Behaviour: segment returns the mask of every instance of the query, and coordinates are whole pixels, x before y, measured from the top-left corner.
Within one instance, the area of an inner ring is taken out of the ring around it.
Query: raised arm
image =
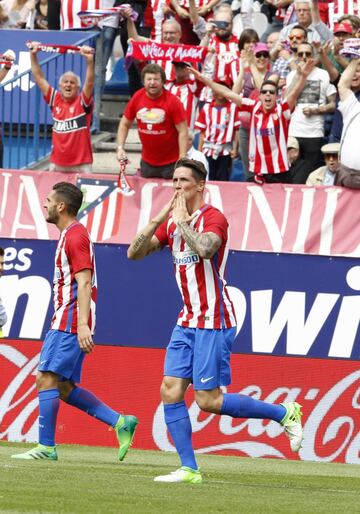
[[[285,99],[289,105],[291,110],[294,108],[298,97],[302,91],[305,85],[308,76],[314,68],[315,63],[314,59],[308,59],[306,63],[302,62],[297,65],[296,72],[289,86],[285,92]]]
[[[80,54],[86,59],[87,66],[86,70],[86,74],[83,88],[83,92],[86,98],[91,97],[93,91],[95,75],[94,72],[94,52],[92,48],[88,46],[81,46]]]
[[[134,41],[145,42],[149,41],[149,39],[145,37],[139,35],[137,31],[136,26],[134,22],[131,18],[132,12],[133,14],[133,9],[130,7],[126,7],[128,8],[122,9],[121,14],[126,18],[127,26],[128,37],[129,39],[133,39]]]
[[[8,65],[4,65],[0,70],[0,81],[1,83],[6,76],[11,68],[11,66],[12,64]],[[2,55],[5,57],[10,61],[13,61],[15,58],[15,54],[12,50],[8,50]]]
[[[179,158],[185,157],[187,152],[188,132],[188,128],[187,123],[188,122],[184,121],[175,125],[176,129],[178,132],[179,155]]]
[[[176,192],[171,199],[156,216],[152,219],[148,225],[138,232],[128,248],[127,255],[128,258],[134,260],[140,260],[149,255],[157,251],[161,250],[162,246],[156,236],[154,235],[157,229],[167,218],[173,207],[176,195]]]
[[[33,45],[30,51],[31,70],[33,75],[34,80],[40,89],[44,96],[46,95],[50,86],[43,73],[37,57],[38,47],[39,43],[33,41]]]
[[[354,76],[357,70],[358,66],[360,66],[360,59],[352,59],[342,74],[341,78],[338,85],[338,90],[341,102],[345,101],[348,96],[352,94],[351,85]]]
[[[192,67],[192,72],[198,80],[202,82],[207,86],[208,86],[217,94],[221,95],[229,100],[233,102],[240,107],[242,103],[242,97],[235,93],[230,89],[225,86],[221,85],[206,77],[201,73],[193,68]]]

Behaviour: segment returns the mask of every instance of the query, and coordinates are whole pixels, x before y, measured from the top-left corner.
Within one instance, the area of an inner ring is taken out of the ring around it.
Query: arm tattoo
[[[209,259],[214,255],[219,248],[221,244],[221,238],[217,234],[210,232],[203,233],[199,233],[194,230],[185,222],[182,222],[178,224],[179,228],[183,237],[192,250],[196,251],[202,258]]]
[[[142,234],[139,234],[138,238],[134,241],[133,246],[134,251],[138,251],[141,247],[146,239],[147,239],[145,235],[141,233]]]

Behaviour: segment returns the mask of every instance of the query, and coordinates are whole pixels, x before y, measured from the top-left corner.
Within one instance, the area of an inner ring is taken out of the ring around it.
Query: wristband
[[[123,145],[118,145],[117,148],[117,150],[123,149]]]

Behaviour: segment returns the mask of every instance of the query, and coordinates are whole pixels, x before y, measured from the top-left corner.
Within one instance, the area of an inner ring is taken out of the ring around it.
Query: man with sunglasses
[[[280,40],[286,40],[294,27],[299,25],[307,30],[307,39],[309,42],[318,41],[324,43],[333,39],[333,34],[329,28],[325,23],[321,21],[319,10],[318,0],[300,0],[296,0],[294,4],[297,21],[284,27],[280,33]]]
[[[272,60],[276,59],[272,68],[273,73],[279,74],[279,86],[282,87],[286,84],[286,78],[290,71],[296,68],[296,53],[298,45],[307,41],[307,32],[305,28],[299,25],[295,25],[291,31],[287,40],[283,41],[279,41],[271,52],[271,56]]]
[[[205,66],[208,70],[210,76],[211,74],[210,68],[213,66],[212,78],[217,82],[223,82],[232,87],[237,77],[240,70],[239,65],[240,52],[238,46],[238,38],[232,34],[233,24],[233,15],[231,9],[222,4],[215,11],[214,19],[207,24],[210,29],[201,42],[201,46],[207,46],[209,49],[205,62]],[[213,100],[212,92],[209,88],[205,88],[202,92],[200,100],[210,102]]]
[[[259,100],[254,100],[240,96],[224,86],[216,83],[195,70],[193,70],[196,77],[207,85],[211,87],[215,94],[219,94],[238,105],[241,111],[250,113],[249,169],[254,175],[248,180],[263,184],[264,182],[271,183],[291,183],[291,177],[287,152],[288,127],[290,122],[291,114],[295,106],[296,100],[305,85],[307,78],[314,66],[314,62],[310,60],[298,66],[292,85],[281,102],[277,103],[277,86],[272,80],[265,80],[261,87]]]
[[[294,137],[299,141],[301,157],[307,162],[308,168],[308,174],[324,164],[321,148],[324,143],[325,114],[334,112],[335,106],[336,89],[330,82],[330,78],[328,72],[315,66],[308,77],[305,85],[297,100],[295,109],[291,119],[289,130],[289,135]],[[297,49],[297,54],[298,62],[305,63],[310,60],[313,60],[313,46],[309,43],[301,43]],[[292,71],[287,78],[286,90],[289,88],[296,72]]]

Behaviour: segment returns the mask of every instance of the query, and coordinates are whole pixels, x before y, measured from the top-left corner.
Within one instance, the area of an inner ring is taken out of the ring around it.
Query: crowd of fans
[[[103,69],[111,53],[115,37],[119,33],[125,54],[129,38],[138,42],[154,41],[167,44],[199,45],[208,48],[205,59],[198,69],[186,62],[156,60],[164,74],[153,67],[149,73],[161,80],[157,93],[145,88],[140,101],[125,112],[131,118],[124,121],[117,151],[118,159],[126,158],[124,124],[129,128],[133,119],[139,120],[136,109],[142,102],[151,115],[142,115],[147,141],[151,141],[151,162],[142,162],[142,176],[154,176],[148,165],[155,166],[156,161],[167,167],[166,178],[174,162],[164,162],[164,148],[161,137],[155,137],[163,131],[154,129],[153,123],[159,124],[158,112],[151,112],[151,102],[166,91],[178,98],[183,107],[191,142],[195,137],[196,145],[206,159],[210,180],[231,180],[234,159],[240,157],[245,180],[255,180],[260,183],[269,182],[341,184],[337,178],[343,161],[351,163],[342,174],[353,174],[360,169],[360,159],[344,155],[344,137],[350,138],[360,121],[349,119],[343,131],[343,114],[349,112],[344,102],[352,105],[352,114],[357,115],[360,96],[360,21],[357,3],[335,1],[322,3],[317,0],[264,0],[262,4],[253,1],[195,0],[90,0],[86,2],[77,0],[0,0],[0,24],[1,28],[80,29],[82,23],[75,13],[81,9],[107,8],[125,4],[121,14],[105,21],[97,27],[103,38]],[[134,61],[129,70],[129,85],[131,96],[143,87],[145,62]],[[259,8],[267,20],[267,29],[259,34],[252,25],[252,13]],[[178,147],[180,158],[195,148],[184,143],[188,139],[183,132]],[[173,122],[174,129],[183,120],[178,111]],[[342,184],[357,187],[355,182],[343,180]],[[276,180],[268,180],[271,175],[276,175]],[[138,131],[141,141],[145,135]],[[355,125],[349,131],[348,123]],[[356,147],[351,152],[360,152]]]

